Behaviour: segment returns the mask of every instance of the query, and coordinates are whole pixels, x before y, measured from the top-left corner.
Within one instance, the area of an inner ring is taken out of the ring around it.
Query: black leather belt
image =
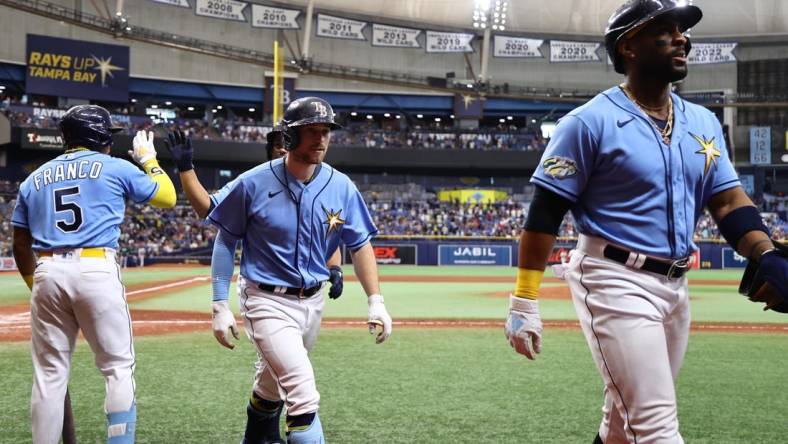
[[[663,275],[669,278],[674,279],[682,277],[690,269],[689,258],[685,258],[669,262],[664,262],[647,257],[639,269]],[[621,248],[611,245],[607,245],[604,250],[604,257],[619,263],[626,265],[631,252]]]
[[[319,284],[313,287],[304,289],[305,288],[284,287],[265,284],[261,283],[257,285],[260,290],[272,293],[296,296],[300,298],[308,298],[313,296],[318,293],[323,284]],[[284,289],[284,291],[280,290]]]

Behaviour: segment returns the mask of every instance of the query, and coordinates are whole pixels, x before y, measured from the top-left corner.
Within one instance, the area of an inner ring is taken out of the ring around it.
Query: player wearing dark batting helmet
[[[671,0],[629,0],[611,15],[605,35],[606,48],[618,72],[626,75],[626,82],[604,91],[560,120],[531,181],[537,187],[520,240],[519,265],[515,290],[511,296],[505,334],[514,350],[532,360],[540,352],[542,327],[537,296],[546,263],[565,213],[571,209],[580,237],[567,265],[556,266],[556,273],[568,282],[580,323],[605,387],[604,413],[594,443],[683,444],[678,426],[675,384],[686,350],[691,317],[686,276],[694,250],[693,235],[698,218],[707,208],[729,244],[759,268],[744,288],[756,300],[767,301],[767,308],[783,308],[788,294],[788,255],[776,249],[758,211],[742,189],[728,156],[721,126],[713,113],[672,93],[671,84],[687,77],[687,56],[691,46],[685,32],[703,17],[700,8]]]
[[[377,231],[359,192],[349,178],[322,161],[329,147],[331,130],[338,128],[330,105],[320,98],[308,97],[293,101],[286,110],[282,122],[288,154],[284,157],[261,165],[239,176],[227,194],[207,217],[219,230],[214,246],[212,262],[214,335],[219,343],[228,348],[234,348],[228,334],[238,337],[235,319],[228,305],[228,290],[234,267],[233,260],[238,240],[243,242],[238,290],[246,334],[257,348],[259,361],[251,398],[247,407],[247,424],[243,443],[280,442],[278,416],[287,408],[287,443],[324,443],[322,426],[318,415],[319,395],[308,353],[316,341],[323,309],[323,285],[330,275],[325,259],[343,242],[351,252],[356,275],[368,297],[368,322],[371,334],[380,326],[377,342],[382,343],[391,334],[391,321],[380,294],[375,257],[370,241]]]
[[[134,374],[135,360],[130,319],[120,274],[115,258],[127,200],[167,208],[175,205],[175,193],[173,184],[157,163],[152,133],[138,132],[133,141],[132,158],[140,164],[145,172],[125,160],[109,156],[113,133],[119,129],[112,125],[108,110],[94,105],[79,105],[67,111],[60,124],[66,147],[65,153],[39,167],[20,186],[12,221],[14,227],[13,252],[19,271],[31,290],[31,341],[34,373],[31,406],[32,440],[36,443],[57,443],[63,431],[64,441],[70,441],[68,419],[64,430],[64,410],[68,416],[70,403],[65,402],[72,354],[77,336],[82,333],[95,355],[95,364],[105,379],[106,395],[104,405],[108,423],[106,433],[108,443],[132,443],[135,437],[136,413]]]

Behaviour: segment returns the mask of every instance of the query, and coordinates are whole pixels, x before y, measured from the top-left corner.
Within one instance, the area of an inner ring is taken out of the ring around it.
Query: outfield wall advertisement
[[[438,247],[438,265],[493,265],[512,266],[512,247],[509,245],[484,245],[462,244],[451,244],[453,245],[440,244]]]

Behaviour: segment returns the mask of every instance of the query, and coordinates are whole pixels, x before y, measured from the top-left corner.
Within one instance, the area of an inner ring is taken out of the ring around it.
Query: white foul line
[[[204,276],[201,276],[181,281],[165,284],[157,286],[145,288],[138,290],[131,291],[126,293],[126,296],[130,296],[143,293],[152,292],[164,289],[176,287],[180,286],[194,282],[200,282],[209,281],[211,277]]]

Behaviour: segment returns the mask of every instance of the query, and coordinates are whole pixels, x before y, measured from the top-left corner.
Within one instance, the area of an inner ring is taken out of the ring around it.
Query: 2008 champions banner
[[[26,53],[26,92],[30,94],[38,94],[100,100],[112,102],[127,102],[130,60],[128,47],[124,46],[83,41],[28,34]]]
[[[236,21],[246,21],[243,11],[248,4],[244,2],[233,0],[196,0],[195,12],[197,15],[221,19]]]

